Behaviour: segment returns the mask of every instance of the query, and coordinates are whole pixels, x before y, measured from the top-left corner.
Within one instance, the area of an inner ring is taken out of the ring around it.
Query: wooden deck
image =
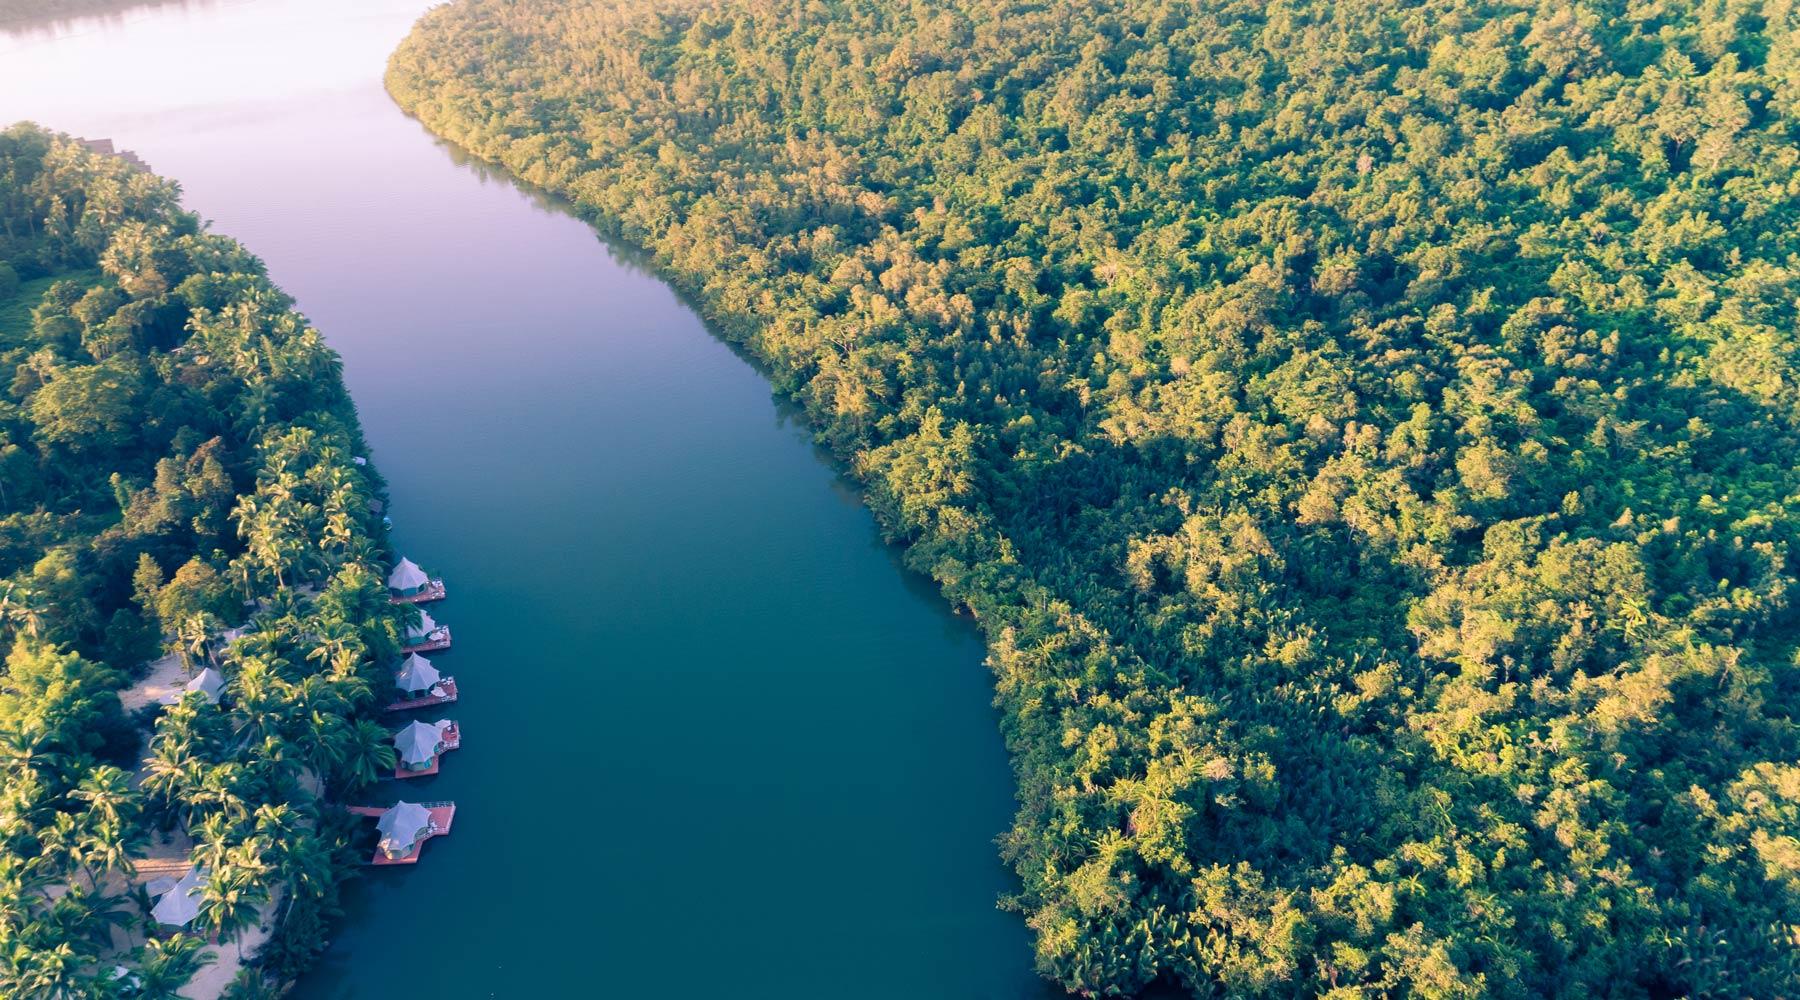
[[[446,835],[450,832],[455,810],[455,802],[436,801],[418,803],[429,810],[432,825],[430,831],[415,844],[410,854],[401,858],[389,858],[377,847],[370,860],[364,863],[373,866],[408,865],[418,863],[425,842],[434,837]],[[347,811],[354,815],[377,818],[386,811],[386,807],[364,806],[346,806]]]
[[[433,602],[444,599],[446,595],[445,583],[440,579],[433,579],[415,594],[405,595],[394,594],[390,596],[390,602],[394,604],[417,604]]]
[[[394,770],[394,778],[402,780],[412,778],[436,775],[440,770],[440,764],[444,753],[460,748],[460,727],[452,720],[447,727],[440,731],[441,741],[441,748],[431,761],[427,769],[413,770],[405,768],[403,764],[397,763]]]
[[[454,677],[447,676],[442,678],[437,687],[444,691],[444,695],[433,695],[429,694],[415,698],[398,700],[385,706],[383,710],[387,712],[397,712],[437,705],[452,703],[458,700],[458,691]]]
[[[452,643],[452,638],[450,630],[447,626],[441,626],[421,639],[415,644],[403,644],[401,652],[406,653],[424,653],[449,649]]]

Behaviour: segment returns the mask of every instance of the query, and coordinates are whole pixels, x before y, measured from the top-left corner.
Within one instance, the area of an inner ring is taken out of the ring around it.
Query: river
[[[298,998],[499,997],[1012,997],[1049,995],[1031,971],[1025,928],[994,904],[1012,885],[992,842],[1010,820],[1012,793],[978,633],[882,545],[870,516],[749,364],[718,340],[665,284],[554,205],[457,156],[393,106],[378,82],[386,55],[427,5],[419,0],[199,0],[0,34],[0,122],[28,118],[71,133],[112,139],[185,187],[187,205],[247,244],[341,354],[377,464],[390,481],[397,547],[447,579],[452,597],[432,610],[457,640],[437,664],[459,680],[464,741],[437,777],[379,786],[368,799],[456,799],[454,834],[428,843],[416,868],[370,872],[348,891],[348,912],[322,965],[296,989]]]

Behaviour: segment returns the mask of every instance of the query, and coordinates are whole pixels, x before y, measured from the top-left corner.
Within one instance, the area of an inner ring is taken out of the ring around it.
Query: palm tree
[[[254,561],[246,554],[233,559],[228,563],[227,576],[236,587],[241,598],[248,602],[255,597],[256,574]]]
[[[301,736],[302,755],[309,769],[316,775],[331,774],[344,763],[344,755],[347,745],[347,725],[341,716],[314,711],[307,716]]]
[[[202,968],[217,961],[216,955],[205,950],[205,941],[189,934],[177,934],[165,939],[150,939],[134,952],[139,1000],[178,1000],[180,989],[187,985]]]
[[[292,801],[299,792],[299,775],[305,766],[304,758],[295,756],[291,751],[291,743],[281,735],[271,735],[264,738],[260,746],[251,745],[247,766],[254,778],[257,789],[254,798],[263,801]]]
[[[234,938],[238,940],[240,961],[242,956],[240,931],[261,920],[260,907],[270,899],[262,878],[268,869],[243,848],[253,846],[246,843],[228,853],[227,861],[223,866],[212,869],[203,892],[197,919],[221,941]]]
[[[44,608],[37,594],[23,585],[8,581],[0,592],[0,632],[11,631],[36,638],[40,635],[44,619]]]
[[[345,649],[332,660],[328,677],[337,686],[346,700],[358,704],[364,704],[373,697],[373,689],[363,670],[365,660],[356,651]]]
[[[284,803],[278,805],[265,805],[258,808],[255,819],[255,842],[265,846],[262,856],[279,882],[289,891],[282,907],[284,914],[301,891],[316,896],[327,888],[335,876],[330,850],[311,828],[310,819],[291,805]]]
[[[194,864],[201,868],[215,871],[225,863],[236,831],[234,822],[224,814],[216,813],[206,817],[199,826],[190,832],[195,844],[192,855]]]
[[[16,728],[0,729],[0,772],[12,777],[32,768],[41,762],[40,752],[43,742],[39,734]]]
[[[317,630],[314,647],[306,653],[307,661],[317,661],[322,667],[336,661],[339,656],[348,653],[355,653],[359,659],[363,644],[358,630],[343,621],[328,621]]]
[[[352,715],[352,702],[356,693],[354,685],[333,680],[323,675],[313,674],[303,678],[292,689],[293,700],[301,711],[339,716]]]
[[[185,616],[178,622],[176,632],[176,647],[186,669],[191,675],[196,661],[206,656],[211,639],[224,625],[217,617],[208,612],[202,611]]]
[[[129,916],[121,910],[122,897],[93,892],[78,885],[70,885],[64,893],[53,901],[41,918],[56,929],[53,939],[86,944],[95,952],[110,946],[113,928],[128,922]]]
[[[88,772],[69,796],[74,799],[86,803],[86,811],[91,820],[119,826],[130,825],[136,817],[137,805],[130,783],[130,776],[120,768],[112,765],[102,765]]]
[[[50,817],[50,822],[39,826],[35,832],[39,850],[38,857],[41,862],[60,875],[71,876],[78,870],[88,874],[92,884],[92,873],[88,871],[83,858],[80,845],[85,834],[75,813],[55,812]]]
[[[102,765],[89,772],[69,795],[71,799],[87,803],[80,822],[85,832],[77,846],[90,873],[90,884],[98,887],[97,876],[115,872],[129,874],[134,870],[133,855],[147,837],[138,820],[140,809],[137,795],[131,787],[129,775],[117,766]]]
[[[371,720],[359,719],[344,732],[343,763],[339,772],[343,784],[350,790],[364,787],[393,772],[396,760],[396,752],[392,742],[393,737],[383,726]]]
[[[170,737],[165,733],[158,740],[145,762],[145,775],[140,786],[152,800],[152,808],[165,823],[171,817],[185,825],[191,820],[191,808],[187,801],[187,792],[199,784],[205,764],[195,753],[191,741]]]
[[[246,819],[250,812],[243,796],[247,767],[235,760],[202,767],[197,785],[188,788],[184,802],[191,810],[220,815],[234,823]]]
[[[76,951],[71,943],[64,941],[51,948],[30,948],[20,944],[15,947],[6,964],[11,967],[0,979],[0,996],[41,998],[45,1000],[85,1000],[88,994],[82,981],[81,971],[89,964],[89,959]]]
[[[142,828],[135,823],[123,824],[101,821],[91,826],[91,833],[84,837],[80,843],[84,860],[91,868],[90,879],[117,872],[128,877],[135,872],[134,854],[146,843],[147,837]]]
[[[23,860],[9,852],[0,854],[0,927],[21,927],[29,920],[34,909],[43,898],[41,891],[46,882],[45,877],[31,869]],[[4,963],[4,957],[0,955],[0,963]]]

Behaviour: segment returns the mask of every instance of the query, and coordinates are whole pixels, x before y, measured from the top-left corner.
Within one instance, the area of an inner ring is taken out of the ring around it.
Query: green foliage
[[[1200,996],[1788,996],[1800,991],[1800,896],[1795,895],[1796,632],[1789,591],[1800,463],[1795,275],[1800,259],[1800,7],[1742,0],[1679,2],[1011,0],[980,4],[878,0],[461,0],[430,11],[390,62],[389,90],[435,132],[569,199],[606,231],[641,245],[795,400],[861,479],[883,524],[985,627],[1021,791],[1017,824],[1004,841],[1045,974],[1087,994],[1131,994],[1160,979]]]
[[[351,458],[366,451],[334,355],[266,279],[259,261],[179,209],[174,185],[29,125],[0,132],[0,257],[25,262],[34,275],[0,333],[0,555],[0,649],[10,650],[0,682],[0,996],[116,996],[113,967],[125,963],[144,996],[173,996],[212,956],[194,936],[149,942],[128,955],[113,947],[109,927],[143,920],[141,894],[130,890],[132,860],[156,830],[189,831],[209,877],[195,931],[228,941],[279,901],[277,944],[240,978],[244,994],[298,974],[317,954],[350,862],[343,851],[348,829],[313,790],[333,795],[366,783],[393,750],[373,718],[375,684],[395,654],[404,613],[388,604],[381,576],[380,479]],[[122,710],[118,688],[166,650],[193,669],[214,664],[228,680],[218,705],[194,694],[161,712],[147,741]]]

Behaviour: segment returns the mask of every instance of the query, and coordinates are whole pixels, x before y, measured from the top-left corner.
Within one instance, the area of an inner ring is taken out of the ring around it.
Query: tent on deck
[[[407,558],[403,557],[387,578],[388,587],[404,595],[416,594],[431,581],[418,565]]]
[[[420,622],[416,625],[408,626],[405,632],[405,638],[409,644],[416,644],[428,638],[431,633],[440,627],[425,609],[420,608]]]
[[[414,652],[408,656],[395,674],[396,687],[403,692],[410,693],[428,691],[441,680],[441,675],[426,658]]]
[[[394,744],[402,765],[411,770],[422,770],[428,768],[436,756],[442,741],[441,724],[433,724],[415,720],[395,734]]]
[[[430,811],[421,805],[400,800],[378,817],[377,827],[380,837],[378,848],[390,858],[402,858],[410,854],[421,839],[428,834],[432,823]]]

